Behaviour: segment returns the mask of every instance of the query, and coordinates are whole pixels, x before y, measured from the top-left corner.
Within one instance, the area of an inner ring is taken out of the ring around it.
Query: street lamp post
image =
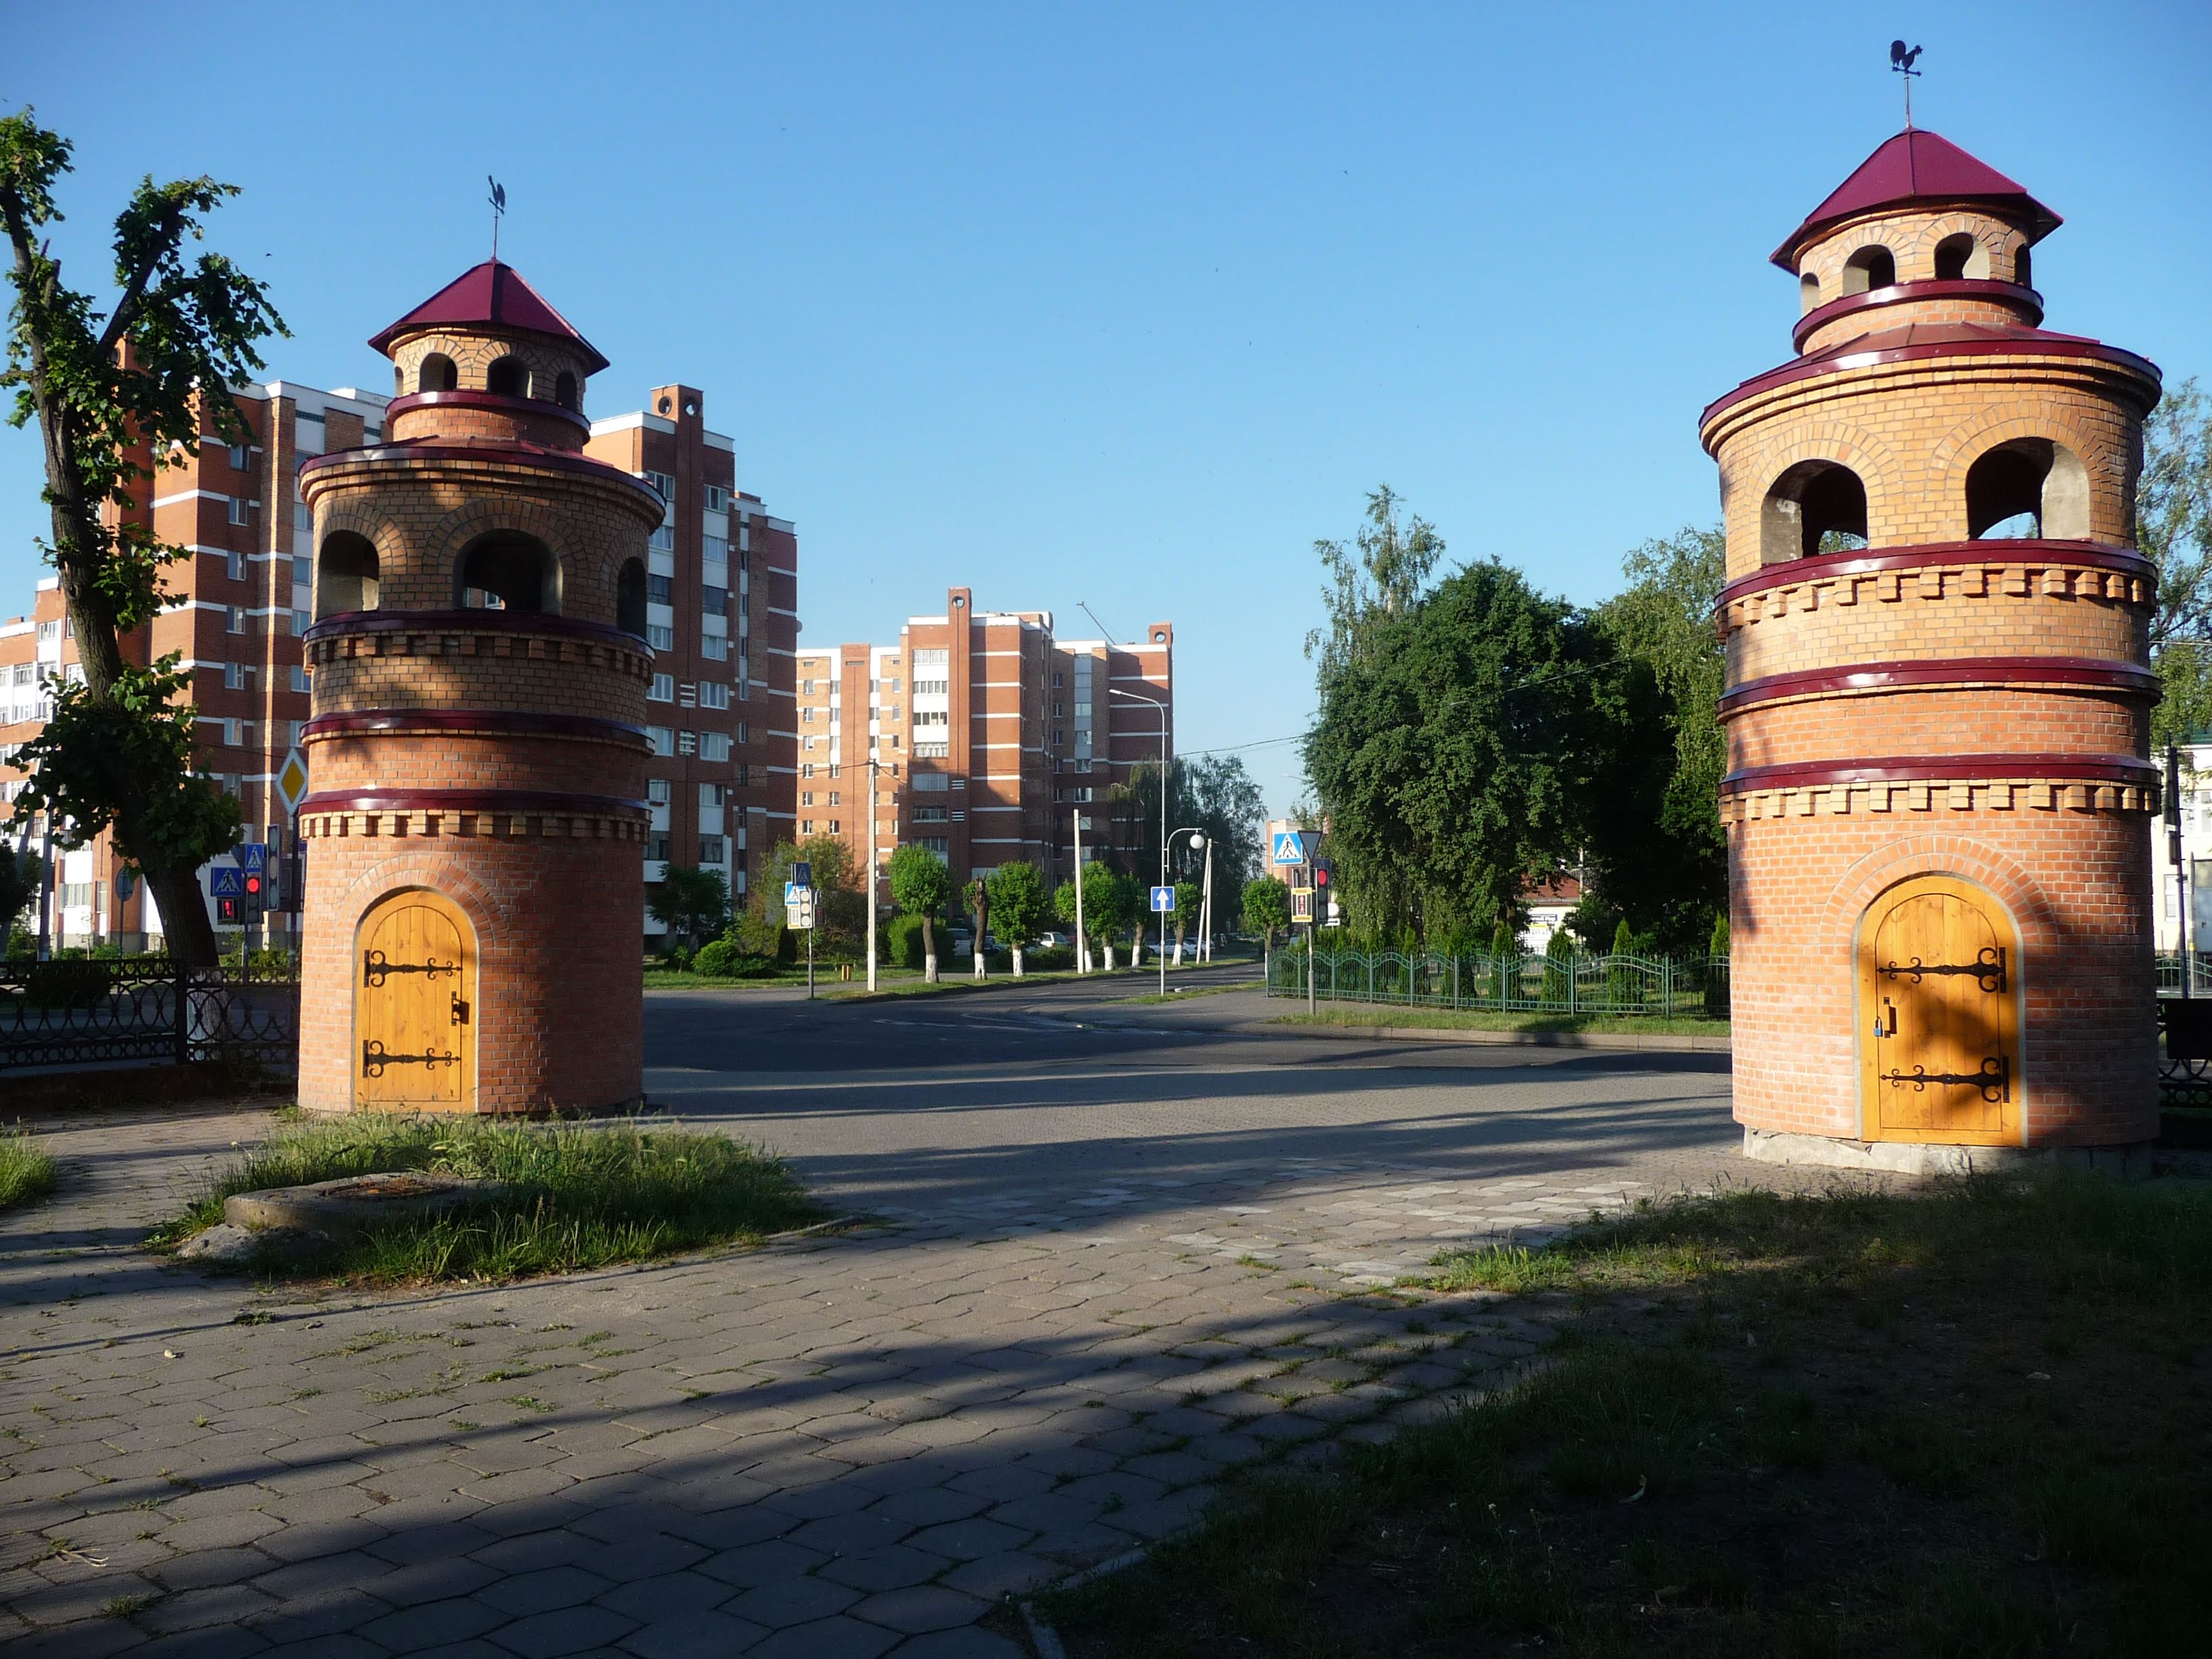
[[[1164,837],[1164,850],[1175,839],[1187,835],[1191,837],[1191,845],[1194,851],[1210,848],[1207,838],[1202,830],[1194,827],[1177,828],[1170,836]],[[1161,995],[1164,995],[1165,945],[1166,912],[1161,914]],[[1164,853],[1163,864],[1163,884],[1171,884],[1171,877],[1166,871],[1168,861]]]
[[[1109,686],[1109,696],[1146,702],[1155,708],[1159,715],[1160,762],[1159,769],[1160,828],[1161,831],[1160,866],[1161,884],[1166,884],[1168,860],[1167,799],[1168,794],[1168,751],[1169,732],[1166,707],[1162,701]],[[1164,997],[1164,942],[1166,928],[1165,912],[1161,912],[1160,933],[1162,960],[1160,969],[1160,994]]]

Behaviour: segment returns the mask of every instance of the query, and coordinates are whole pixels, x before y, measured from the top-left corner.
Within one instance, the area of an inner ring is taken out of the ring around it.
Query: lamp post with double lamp
[[[1168,854],[1167,806],[1169,781],[1168,763],[1169,731],[1166,708],[1162,701],[1109,686],[1109,696],[1146,702],[1155,708],[1159,715],[1160,723],[1158,734],[1160,740],[1159,787],[1161,843],[1160,851],[1160,884],[1167,884]],[[1164,944],[1166,927],[1166,914],[1162,911],[1160,924],[1162,957],[1160,970],[1160,994],[1164,997]]]
[[[1194,853],[1207,848],[1207,839],[1202,830],[1193,826],[1178,829],[1164,839],[1164,848],[1170,845],[1175,839],[1188,836],[1191,838],[1190,844]],[[1164,995],[1164,972],[1166,958],[1164,945],[1167,913],[1163,912],[1161,917],[1162,925],[1161,972],[1162,995]],[[1164,855],[1162,880],[1164,885],[1172,886],[1172,878],[1168,869],[1169,861]]]

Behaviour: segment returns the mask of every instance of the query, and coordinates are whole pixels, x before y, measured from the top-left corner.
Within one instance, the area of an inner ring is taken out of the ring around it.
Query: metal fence
[[[2157,994],[2162,996],[2180,996],[2184,991],[2185,958],[2183,952],[2160,951],[2154,954]],[[2196,959],[2192,995],[2202,998],[2212,998],[2212,952],[2192,952]]]
[[[288,1070],[296,1065],[299,993],[298,978],[238,968],[188,969],[160,956],[128,958],[0,962],[0,1069],[162,1061],[182,1064],[214,1060],[249,1060]]]
[[[1362,1002],[1440,1009],[1591,1015],[1727,1018],[1729,1015],[1729,958],[1724,956],[1689,957],[1493,955],[1484,953],[1330,951],[1324,948],[1314,958],[1313,992],[1317,1000]],[[1304,998],[1308,993],[1307,949],[1301,944],[1273,953],[1268,964],[1267,989],[1270,995]]]

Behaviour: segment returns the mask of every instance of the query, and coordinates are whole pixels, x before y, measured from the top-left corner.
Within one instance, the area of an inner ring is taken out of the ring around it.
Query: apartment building
[[[1073,874],[1078,811],[1086,859],[1108,848],[1126,851],[1156,842],[1112,796],[1139,766],[1172,752],[1172,625],[1153,623],[1142,643],[1056,640],[1050,611],[977,611],[969,588],[951,588],[941,615],[909,617],[895,647],[854,644],[799,653],[797,835],[836,835],[859,855],[866,836],[866,769],[872,755],[878,763],[878,857],[885,865],[896,846],[912,842],[937,852],[962,879],[1022,859],[1037,863],[1054,884]]]
[[[173,447],[150,480],[140,480],[128,516],[188,556],[161,573],[166,599],[159,614],[124,641],[126,658],[142,665],[173,652],[188,674],[204,763],[240,803],[248,837],[289,846],[289,825],[273,784],[310,713],[300,640],[312,616],[312,529],[295,494],[296,467],[307,456],[380,441],[386,396],[350,387],[326,391],[282,380],[232,388],[232,401],[246,429],[242,440],[205,431],[197,453]],[[0,670],[6,680],[0,713],[0,794],[9,805],[0,834],[43,837],[45,823],[13,820],[13,803],[26,778],[14,763],[19,747],[41,727],[52,705],[47,683],[82,678],[57,578],[39,581],[30,613],[0,625]],[[106,836],[59,858],[54,927],[58,944],[110,939],[133,949],[157,940],[162,928],[151,897],[125,872]],[[273,942],[283,942],[295,917],[279,915],[266,919]]]
[[[648,788],[653,820],[645,872],[649,888],[672,863],[719,870],[738,899],[746,892],[756,855],[791,835],[795,771],[794,666],[797,642],[797,544],[793,523],[769,514],[761,498],[737,488],[734,440],[704,425],[704,394],[696,388],[676,384],[653,389],[644,409],[592,422],[585,453],[652,482],[668,506],[649,551],[647,635],[657,658],[648,696]],[[647,914],[644,926],[648,937],[665,931]]]

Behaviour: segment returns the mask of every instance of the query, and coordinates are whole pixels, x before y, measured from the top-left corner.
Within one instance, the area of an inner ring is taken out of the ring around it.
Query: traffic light
[[[1325,896],[1331,885],[1332,878],[1331,866],[1328,861],[1316,860],[1313,866],[1313,885],[1317,894]]]
[[[218,896],[216,901],[218,926],[238,926],[240,922],[241,899],[232,896]]]
[[[257,915],[263,914],[264,908],[264,877],[258,873],[247,873],[244,879],[246,908],[251,914]]]

